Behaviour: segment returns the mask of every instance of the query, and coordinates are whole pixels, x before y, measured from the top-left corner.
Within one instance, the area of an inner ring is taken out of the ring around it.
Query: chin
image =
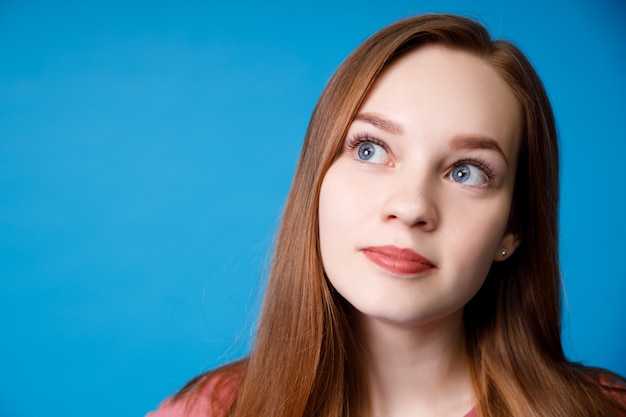
[[[361,321],[371,321],[396,327],[407,328],[412,328],[438,326],[445,328],[449,326],[457,327],[463,320],[463,305],[453,306],[443,309],[439,306],[431,308],[416,309],[414,304],[403,308],[398,308],[390,309],[388,303],[384,306],[353,306],[354,310]],[[396,304],[396,308],[403,306]]]

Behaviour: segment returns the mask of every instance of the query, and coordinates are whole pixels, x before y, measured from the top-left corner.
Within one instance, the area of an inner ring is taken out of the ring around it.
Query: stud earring
[[[507,249],[503,248],[501,250],[501,256],[504,257],[508,254],[508,253]]]

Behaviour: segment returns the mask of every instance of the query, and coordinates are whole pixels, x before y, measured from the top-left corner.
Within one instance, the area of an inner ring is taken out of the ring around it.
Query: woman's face
[[[506,230],[514,186],[521,127],[521,110],[513,92],[488,63],[473,55],[437,46],[428,46],[410,52],[397,60],[382,73],[349,128],[342,153],[324,176],[319,203],[319,231],[323,265],[328,278],[337,291],[363,315],[402,325],[420,325],[460,314],[464,306],[481,287],[493,261],[506,259],[517,247],[517,238]]]

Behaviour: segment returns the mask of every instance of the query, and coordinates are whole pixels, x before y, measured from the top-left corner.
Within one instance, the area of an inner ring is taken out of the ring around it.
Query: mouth
[[[379,267],[387,271],[397,275],[418,275],[429,271],[436,268],[434,264],[426,258],[411,249],[406,248],[402,249],[394,246],[377,246],[375,247],[367,247],[362,250],[363,254],[372,262]]]

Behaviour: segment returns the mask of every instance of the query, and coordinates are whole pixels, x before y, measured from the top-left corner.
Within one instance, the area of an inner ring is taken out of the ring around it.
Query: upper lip
[[[401,248],[391,245],[387,245],[383,246],[372,246],[364,248],[363,251],[375,252],[391,258],[418,263],[430,266],[435,267],[434,263],[425,257],[421,255],[415,251],[409,248]]]

